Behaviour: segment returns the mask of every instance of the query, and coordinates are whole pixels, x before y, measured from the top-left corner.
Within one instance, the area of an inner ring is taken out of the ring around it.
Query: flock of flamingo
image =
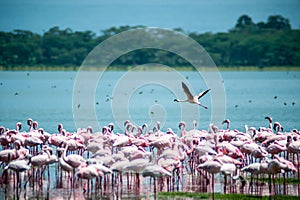
[[[79,188],[85,193],[93,191],[118,190],[123,188],[134,189],[138,192],[144,185],[143,180],[148,180],[149,186],[155,195],[159,191],[172,191],[184,188],[188,190],[186,185],[193,185],[193,187],[205,188],[204,192],[214,193],[214,184],[217,174],[224,187],[224,193],[254,193],[262,195],[264,185],[268,190],[270,195],[277,194],[275,178],[299,178],[300,131],[294,129],[286,133],[278,122],[273,122],[271,117],[266,117],[269,123],[267,127],[254,128],[245,126],[245,131],[230,130],[230,120],[224,120],[224,130],[212,124],[205,130],[199,130],[195,121],[191,130],[186,130],[186,122],[181,121],[175,134],[170,127],[165,132],[161,130],[159,121],[151,131],[146,124],[139,126],[132,123],[128,120],[124,122],[124,133],[115,133],[113,122],[104,127],[98,132],[93,132],[92,127],[80,128],[75,132],[69,132],[64,129],[62,124],[58,124],[58,133],[49,134],[43,128],[39,128],[37,122],[30,119],[26,120],[29,127],[29,131],[21,131],[22,124],[18,122],[15,129],[0,127],[0,142],[2,146],[0,153],[1,169],[2,173],[1,180],[1,185],[18,191],[30,188],[39,190],[45,182],[55,179],[53,178],[60,180],[58,187]],[[289,194],[286,185],[284,185],[283,194]],[[54,169],[55,175],[48,172]]]

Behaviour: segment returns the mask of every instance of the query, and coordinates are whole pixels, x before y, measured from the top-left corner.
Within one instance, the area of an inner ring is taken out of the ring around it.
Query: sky
[[[254,23],[261,22],[266,22],[268,17],[272,15],[280,15],[290,20],[293,29],[300,29],[300,0],[106,0],[108,1],[100,0],[0,0],[0,31],[11,31],[15,29],[29,30],[36,33],[42,33],[55,26],[59,26],[61,29],[70,28],[74,31],[83,31],[90,30],[99,35],[103,29],[104,30],[114,26],[117,27],[125,25],[135,26],[136,25],[142,25],[150,27],[165,28],[169,29],[180,28],[187,32],[196,32],[201,33],[210,32],[214,33],[219,32],[226,32],[235,26],[237,20],[241,15],[246,14],[251,17]]]

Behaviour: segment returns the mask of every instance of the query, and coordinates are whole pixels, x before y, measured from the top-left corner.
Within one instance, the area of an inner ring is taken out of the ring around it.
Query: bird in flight
[[[188,88],[184,82],[182,82],[182,86],[183,90],[185,93],[187,97],[187,99],[185,100],[174,99],[175,102],[187,102],[191,103],[196,104],[203,107],[203,108],[207,109],[209,107],[202,105],[199,101],[199,99],[209,92],[211,90],[209,89],[208,89],[194,96],[193,96]]]

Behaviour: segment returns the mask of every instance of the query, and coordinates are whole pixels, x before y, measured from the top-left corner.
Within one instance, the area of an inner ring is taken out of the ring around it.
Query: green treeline
[[[254,23],[250,17],[246,15],[242,15],[237,21],[235,26],[226,33],[205,33],[201,34],[194,32],[190,33],[186,33],[181,29],[173,29],[184,33],[195,40],[207,50],[217,66],[256,66],[260,67],[275,66],[300,66],[300,30],[296,29],[292,29],[288,19],[278,15],[268,17],[267,22]],[[113,27],[102,31],[99,36],[90,31],[74,31],[69,28],[62,30],[58,27],[52,27],[41,35],[25,30],[15,30],[11,32],[0,32],[0,65],[4,68],[16,68],[26,66],[80,66],[89,52],[101,42],[110,37],[118,33],[131,29],[144,27],[142,26],[122,26],[120,27]],[[113,62],[112,65],[119,66],[137,65],[149,63],[158,63],[177,67],[190,65],[183,58],[166,51],[154,49],[142,49],[134,51],[122,56]]]

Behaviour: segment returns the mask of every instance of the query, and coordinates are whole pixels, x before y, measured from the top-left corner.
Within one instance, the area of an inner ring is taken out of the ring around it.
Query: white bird
[[[171,177],[172,175],[171,173],[162,167],[156,164],[152,164],[147,166],[143,169],[142,173],[143,177],[148,177],[146,176],[154,177],[158,177],[167,176]]]
[[[187,97],[187,99],[185,100],[174,99],[175,102],[187,102],[191,103],[196,104],[203,107],[203,108],[207,109],[209,107],[202,105],[199,101],[199,99],[204,96],[204,95],[210,91],[210,89],[208,89],[194,96],[193,96],[188,88],[184,82],[182,82],[182,87]]]

